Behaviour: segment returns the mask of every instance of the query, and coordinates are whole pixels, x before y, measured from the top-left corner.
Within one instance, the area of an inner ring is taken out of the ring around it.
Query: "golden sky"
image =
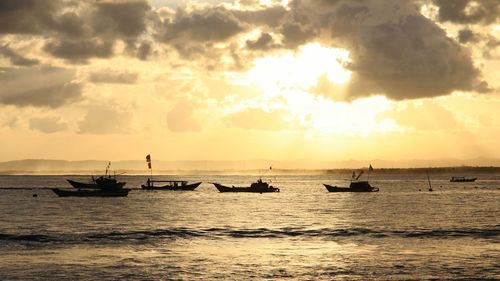
[[[164,160],[242,160],[255,159],[331,161],[384,159],[389,160],[451,158],[500,157],[500,2],[493,0],[462,1],[430,0],[363,0],[357,1],[335,0],[221,0],[199,1],[160,0],[83,1],[69,0],[38,1],[34,0],[1,0],[0,6],[0,161],[33,158],[79,160],[89,159],[106,160],[142,159],[147,153]]]

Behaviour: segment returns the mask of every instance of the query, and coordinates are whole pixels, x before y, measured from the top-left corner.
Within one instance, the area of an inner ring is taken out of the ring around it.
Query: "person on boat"
[[[151,182],[149,178],[147,180],[147,185],[148,187],[152,185],[150,185]]]

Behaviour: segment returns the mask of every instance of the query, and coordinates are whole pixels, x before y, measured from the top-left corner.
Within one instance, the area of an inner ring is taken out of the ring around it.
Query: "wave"
[[[267,229],[268,228],[246,229],[218,228],[197,229],[179,228],[133,231],[116,231],[97,233],[59,234],[55,233],[47,234],[6,234],[0,233],[0,241],[7,242],[30,243],[54,243],[58,244],[101,243],[118,243],[138,241],[146,242],[161,239],[179,239],[204,238],[213,239],[236,238],[282,238],[293,237],[306,239],[311,238],[333,239],[338,238],[384,238],[388,237],[411,238],[458,238],[462,237],[481,238],[485,239],[500,237],[500,227],[494,227],[491,228],[441,229],[419,230],[379,230],[363,228],[333,229],[329,228],[315,229],[293,228]]]

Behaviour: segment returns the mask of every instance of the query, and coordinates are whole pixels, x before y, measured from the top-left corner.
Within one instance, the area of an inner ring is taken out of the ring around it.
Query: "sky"
[[[0,161],[24,159],[109,160],[143,159],[146,153],[163,160],[244,160],[257,159],[329,161],[382,159],[389,160],[454,158],[500,157],[500,2],[496,0],[403,0],[221,0],[199,1],[159,0],[86,0],[1,0],[0,7]]]

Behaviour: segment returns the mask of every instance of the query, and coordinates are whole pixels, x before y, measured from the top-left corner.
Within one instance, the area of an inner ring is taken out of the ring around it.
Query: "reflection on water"
[[[182,177],[190,181],[204,181],[195,192],[133,190],[127,198],[58,198],[48,189],[18,189],[45,187],[66,187],[65,177],[56,176],[38,177],[23,177],[1,176],[0,182],[0,191],[0,279],[61,279],[65,280],[140,279],[150,280],[169,279],[203,280],[230,279],[352,280],[383,279],[403,280],[412,279],[500,279],[500,228],[499,217],[500,181],[493,180],[459,185],[438,179],[433,193],[417,191],[426,187],[426,178],[374,180],[381,192],[358,194],[328,194],[321,183],[336,183],[328,176],[277,176],[272,183],[281,189],[281,193],[259,194],[235,194],[219,193],[208,182],[216,180],[224,184],[244,185],[256,180],[250,176],[200,176]],[[145,181],[145,177],[124,177],[129,187],[135,188]]]

